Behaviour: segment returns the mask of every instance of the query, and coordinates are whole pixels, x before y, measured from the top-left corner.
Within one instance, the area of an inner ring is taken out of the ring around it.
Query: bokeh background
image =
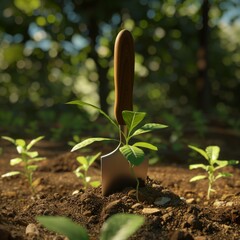
[[[135,44],[135,65],[134,110],[147,112],[150,120],[168,124],[172,132],[170,138],[173,143],[180,138],[184,131],[193,131],[201,138],[209,128],[220,128],[224,131],[240,132],[239,108],[240,98],[240,21],[239,13],[240,0],[184,0],[118,0],[0,0],[0,129],[1,133],[10,136],[38,136],[43,134],[49,138],[60,141],[89,132],[108,130],[92,109],[78,109],[65,103],[71,100],[80,99],[96,105],[112,115],[114,99],[113,72],[113,53],[114,43],[117,33],[124,28],[132,32]]]

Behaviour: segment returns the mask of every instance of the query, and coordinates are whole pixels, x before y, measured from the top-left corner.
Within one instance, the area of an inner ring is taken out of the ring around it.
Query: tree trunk
[[[202,7],[201,5],[202,26],[199,32],[199,49],[197,55],[197,59],[198,77],[196,86],[197,90],[197,105],[198,109],[199,109],[206,113],[209,112],[210,106],[210,83],[208,77],[208,61],[207,57],[208,51],[208,38],[209,28],[208,24],[209,18],[209,8],[210,8],[208,0],[203,0]]]

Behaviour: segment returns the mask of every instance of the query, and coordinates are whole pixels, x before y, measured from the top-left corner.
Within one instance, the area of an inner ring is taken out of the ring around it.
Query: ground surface
[[[201,181],[194,183],[189,183],[190,178],[196,175],[197,171],[189,171],[186,165],[178,164],[160,164],[149,167],[147,185],[140,189],[140,203],[136,201],[134,189],[130,188],[126,189],[121,192],[105,197],[101,196],[101,187],[83,192],[81,188],[81,183],[72,172],[77,166],[75,159],[77,153],[70,153],[68,148],[49,142],[41,142],[35,148],[43,156],[47,157],[46,161],[40,163],[39,168],[35,174],[37,196],[33,199],[27,184],[22,176],[0,179],[0,239],[51,239],[60,240],[65,238],[43,228],[34,218],[39,215],[57,215],[66,216],[87,228],[91,239],[98,239],[100,229],[104,221],[110,216],[116,213],[125,212],[145,215],[145,225],[130,239],[167,240],[193,239],[198,240],[240,240],[240,167],[227,167],[228,171],[234,174],[233,178],[219,180],[215,187],[217,191],[208,202],[206,198],[207,182]],[[14,169],[9,166],[9,159],[16,157],[16,150],[9,144],[2,141],[1,145],[3,152],[0,156],[0,175]],[[100,179],[100,166],[98,162],[90,169],[90,174],[93,178]],[[26,234],[27,225],[30,229],[30,234]],[[77,189],[79,193],[73,194]]]

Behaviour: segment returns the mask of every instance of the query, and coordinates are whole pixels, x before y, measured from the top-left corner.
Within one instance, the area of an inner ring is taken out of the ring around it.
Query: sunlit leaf
[[[205,170],[207,170],[207,166],[203,164],[193,164],[189,166],[190,171],[191,170],[199,168],[201,168]]]
[[[1,177],[8,177],[20,174],[22,173],[18,171],[12,171],[10,172],[9,172],[5,174],[1,175]]]
[[[23,160],[20,158],[15,158],[10,160],[10,165],[13,166],[18,164],[22,162]]]
[[[199,153],[207,160],[209,159],[207,153],[203,150],[194,146],[190,145],[188,145],[188,147]]]
[[[103,225],[102,230],[101,228],[100,240],[126,240],[136,232],[144,223],[144,218],[143,216],[130,214],[119,213],[110,217]]]
[[[88,161],[87,161],[86,157],[82,156],[81,156],[77,157],[77,159],[78,163],[85,166],[88,165]]]
[[[15,140],[12,138],[6,136],[2,136],[2,139],[6,140],[14,144],[15,144]]]
[[[32,140],[27,146],[26,149],[29,150],[30,150],[32,146],[36,144],[36,143],[44,138],[44,136],[41,136],[37,138]]]
[[[132,165],[136,166],[140,164],[144,161],[144,155],[145,157],[143,150],[137,147],[128,145],[124,145],[124,146],[120,148],[120,151],[124,156]]]
[[[113,139],[108,138],[104,138],[98,137],[100,138],[90,138],[86,139],[83,141],[77,144],[72,148],[71,152],[72,152],[87,146],[95,142],[104,141],[118,141]]]
[[[220,150],[221,149],[217,146],[209,146],[206,148],[206,152],[209,159],[213,160],[217,160],[219,156]]]
[[[195,176],[189,180],[191,181],[189,182],[192,182],[204,179],[208,176],[202,175],[197,175],[199,176]]]
[[[100,113],[106,118],[117,128],[119,128],[118,124],[106,114],[106,113],[96,106],[82,101],[80,100],[73,100],[75,101],[71,101],[66,104],[70,104],[77,105],[83,107],[83,106],[87,106],[91,107],[95,109]]]
[[[16,139],[16,141],[15,142],[17,146],[20,146],[24,148],[26,144],[26,142],[22,139]]]
[[[139,135],[145,133],[150,132],[152,131],[161,129],[169,127],[166,125],[154,123],[148,123],[144,125],[141,128],[136,130],[133,134],[133,136]]]
[[[124,110],[122,113],[123,118],[128,128],[130,136],[131,134],[131,133],[134,129],[137,126],[141,123],[144,118],[146,114],[145,112],[138,112],[128,111]]]
[[[97,158],[102,154],[100,153],[95,154],[97,155],[92,156],[88,156],[87,159],[89,163],[88,163],[90,167],[93,163],[94,163]]]
[[[223,177],[231,177],[234,175],[230,173],[218,173],[218,176],[217,174],[216,179]]]
[[[90,185],[95,188],[96,188],[101,185],[101,182],[99,181],[94,181],[90,182]]]
[[[88,240],[89,238],[86,229],[85,229],[81,226],[75,223],[71,220],[69,218],[57,216],[38,216],[36,219],[44,226],[48,229],[52,231],[56,232],[65,236],[68,237],[69,240]]]
[[[154,151],[157,151],[159,149],[157,147],[149,143],[145,142],[137,142],[133,144],[133,146],[138,147],[146,148]]]
[[[30,165],[26,167],[28,168],[26,169],[33,171],[34,171],[39,167],[36,165]]]
[[[34,158],[38,156],[38,152],[36,151],[32,152],[26,152],[26,155],[30,157],[30,158]]]

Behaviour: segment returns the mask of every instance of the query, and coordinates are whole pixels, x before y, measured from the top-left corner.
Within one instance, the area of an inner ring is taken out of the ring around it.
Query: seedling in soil
[[[143,162],[145,158],[145,154],[143,150],[144,148],[156,151],[159,149],[155,146],[147,142],[137,142],[133,143],[131,142],[132,138],[140,135],[144,133],[147,133],[167,127],[168,126],[156,123],[148,123],[144,124],[142,123],[146,115],[146,112],[124,111],[123,110],[122,115],[127,127],[127,133],[123,133],[116,122],[109,116],[103,111],[99,108],[91,104],[77,100],[76,101],[72,101],[67,104],[74,104],[80,106],[87,106],[95,108],[96,110],[109,120],[112,125],[116,127],[120,133],[123,139],[118,140],[110,138],[103,138],[99,137],[86,139],[79,143],[74,146],[71,151],[77,150],[87,146],[95,142],[104,141],[116,141],[121,143],[120,151],[127,160],[128,160],[131,171],[137,183],[136,190],[137,198],[138,200],[138,195],[139,181],[134,172],[134,166],[138,166]]]
[[[198,175],[190,179],[190,182],[196,181],[208,178],[208,184],[207,199],[210,199],[211,192],[216,192],[212,187],[216,180],[222,177],[230,177],[233,175],[232,174],[224,172],[216,173],[216,171],[220,169],[229,165],[239,164],[239,161],[233,160],[218,160],[220,149],[218,146],[208,146],[205,150],[189,145],[189,147],[200,154],[207,160],[208,164],[193,164],[189,166],[189,170],[200,168],[204,169],[207,173],[207,175]]]
[[[88,172],[89,168],[95,161],[100,155],[102,153],[99,153],[93,156],[78,156],[76,160],[80,165],[74,172],[77,177],[81,179],[82,179],[85,191],[87,189],[90,184],[93,187],[97,187],[100,185],[100,181],[91,181],[91,177],[89,175],[88,177]]]
[[[2,175],[1,177],[8,177],[20,174],[24,175],[27,179],[33,194],[35,193],[33,183],[33,172],[37,169],[38,165],[32,164],[43,160],[46,158],[40,157],[37,156],[39,155],[37,151],[30,151],[33,145],[37,144],[36,143],[44,138],[43,136],[37,137],[39,138],[34,139],[28,144],[26,144],[25,140],[21,139],[14,139],[3,135],[2,139],[4,139],[14,144],[19,155],[19,157],[10,160],[10,166],[14,166],[19,164],[24,167],[22,171],[12,171]]]
[[[123,240],[127,240],[131,236],[143,225],[144,221],[144,217],[139,215],[119,213],[112,216],[108,218],[106,222],[103,225],[100,232],[100,240],[119,239]],[[52,231],[56,232],[65,236],[70,240],[90,240],[86,229],[80,225],[77,224],[68,218],[64,217],[56,216],[38,216],[37,219],[40,223],[48,229]]]

